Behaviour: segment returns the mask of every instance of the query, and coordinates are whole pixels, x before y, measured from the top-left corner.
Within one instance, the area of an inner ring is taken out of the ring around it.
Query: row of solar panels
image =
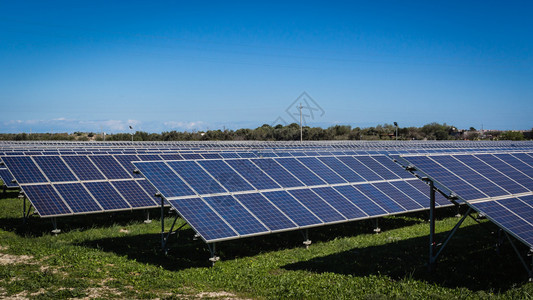
[[[294,230],[313,226],[364,219],[425,209],[429,208],[428,187],[385,156],[328,156],[291,158],[229,159],[186,161],[154,161],[133,163],[141,172],[206,242],[212,242],[288,230]],[[439,194],[438,205],[451,204]]]
[[[482,213],[503,229],[530,247],[533,247],[533,152],[525,153],[482,154],[468,155],[448,155],[402,156],[408,163],[412,165],[421,173],[430,178],[444,190],[456,195],[477,211]]]

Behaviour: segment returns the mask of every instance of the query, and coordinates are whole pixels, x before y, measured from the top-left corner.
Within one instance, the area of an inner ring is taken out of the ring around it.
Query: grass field
[[[160,220],[145,225],[143,212],[132,212],[72,217],[58,219],[58,226],[63,232],[56,236],[51,233],[52,226],[50,220],[32,216],[24,227],[21,219],[22,201],[13,190],[0,200],[0,298],[34,299],[85,298],[235,298],[385,299],[389,298],[448,299],[492,298],[531,299],[533,295],[533,283],[527,283],[527,274],[509,244],[505,244],[496,252],[496,227],[484,220],[481,225],[468,218],[444,252],[433,275],[428,274],[426,266],[428,251],[428,213],[424,212],[380,219],[381,234],[373,234],[373,221],[364,221],[318,228],[309,231],[309,238],[314,242],[308,250],[303,247],[301,232],[292,232],[238,240],[217,244],[217,253],[222,259],[210,268],[208,248],[202,240],[193,240],[194,233],[187,225],[170,240],[170,252],[165,256],[160,250]],[[457,221],[455,208],[437,210],[437,224],[438,238],[443,239],[446,231],[451,229]],[[171,212],[165,220],[168,229],[173,219]],[[527,249],[520,244],[518,248],[526,254]],[[151,216],[158,216],[158,211],[153,211]]]

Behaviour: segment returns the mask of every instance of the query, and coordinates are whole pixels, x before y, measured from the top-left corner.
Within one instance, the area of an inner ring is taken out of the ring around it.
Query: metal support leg
[[[55,217],[51,219],[54,230],[53,228],[52,233],[54,233],[56,235],[61,232],[61,230],[57,228],[57,219]]]
[[[220,257],[216,256],[216,244],[214,243],[209,243],[207,244],[210,251],[211,256],[208,260],[212,262],[212,266],[214,266],[216,261],[219,261],[220,259]]]
[[[148,224],[152,222],[152,220],[150,218],[150,214],[149,210],[146,210],[146,220],[145,218],[144,223]]]
[[[526,270],[528,274],[528,280],[529,282],[533,282],[533,248],[530,249],[527,255],[532,257],[532,264],[530,267],[527,263],[516,246],[511,238],[507,232],[505,232],[505,234],[509,242],[520,260]]]
[[[23,200],[23,224],[26,224],[26,220],[27,222],[26,217],[26,198],[24,195]]]
[[[375,218],[375,227],[373,231],[377,234],[379,234],[381,232],[381,228],[379,226],[379,219],[377,218]]]
[[[164,233],[165,235],[164,215],[164,200],[162,196],[161,197],[161,217],[160,215],[161,223],[161,245],[162,249],[165,253],[166,255],[166,251],[165,246],[166,246],[165,242],[165,238]]]
[[[430,185],[430,214],[429,219],[430,225],[429,248],[429,257],[428,270],[431,274],[434,270],[435,266],[435,258],[433,252],[434,254],[435,248],[436,246],[434,241],[435,229],[435,214],[434,216],[435,208],[435,192],[434,185],[433,181],[429,181]]]
[[[310,246],[312,242],[313,241],[309,240],[308,229],[304,229],[304,231],[302,233],[304,237],[303,245],[304,244],[307,250],[308,248],[309,250],[309,246]]]

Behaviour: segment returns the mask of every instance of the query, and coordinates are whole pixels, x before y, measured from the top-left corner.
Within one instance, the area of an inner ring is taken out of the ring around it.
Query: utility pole
[[[133,131],[133,127],[131,125],[129,126],[131,133],[131,141],[133,145],[133,138],[134,136]]]
[[[302,118],[302,109],[303,107],[301,103],[300,103],[299,107],[300,119],[300,142],[303,143],[303,135]]]
[[[394,122],[395,128],[396,126],[395,130],[396,128],[395,133],[395,139],[398,140],[398,123],[396,122]]]

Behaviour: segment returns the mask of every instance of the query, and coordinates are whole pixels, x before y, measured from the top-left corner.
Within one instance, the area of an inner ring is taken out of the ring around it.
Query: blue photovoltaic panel
[[[532,223],[533,221],[533,195],[523,196],[519,198],[512,198],[500,200],[497,201],[498,203],[513,212],[521,218]]]
[[[90,156],[90,158],[108,179],[130,179],[133,177],[110,155],[106,156],[96,155],[98,156]]]
[[[423,207],[401,191],[394,186],[388,182],[384,182],[382,183],[377,183],[373,184],[375,187],[392,199],[397,203],[407,210],[415,210],[422,209]]]
[[[357,189],[375,202],[389,213],[396,213],[401,212],[406,210],[374,186],[375,185],[367,184],[361,185],[353,186]]]
[[[114,155],[115,159],[130,173],[134,175],[132,176],[136,178],[140,178],[144,177],[142,175],[137,173],[132,172],[136,169],[132,162],[141,160],[135,155]]]
[[[186,198],[188,199],[171,200],[170,202],[177,210],[186,221],[192,227],[203,237],[206,242],[231,237],[236,237],[237,235],[220,217],[199,198]]]
[[[183,157],[181,155],[177,154],[161,154],[159,155],[162,159],[163,160],[183,160]]]
[[[497,157],[506,163],[517,169],[531,178],[533,178],[533,168],[532,168],[527,164],[523,162],[515,157],[509,154],[495,154],[493,155]]]
[[[111,210],[124,209],[131,208],[128,204],[112,186],[109,182],[86,182],[84,184],[90,192],[102,207],[106,210]]]
[[[40,216],[44,217],[49,216],[54,216],[71,214],[70,210],[57,193],[52,186],[47,184],[48,185],[32,185],[24,186],[23,190],[25,194],[38,212]]]
[[[270,158],[277,157],[279,156],[275,153],[271,152],[259,152],[261,153],[257,153],[257,157],[264,158]]]
[[[116,181],[112,182],[112,184],[126,200],[131,206],[135,208],[144,207],[153,207],[159,205],[159,203],[156,203],[151,196],[150,196],[138,185],[136,181],[129,180],[131,181]]]
[[[245,191],[254,190],[254,188],[249,184],[238,174],[229,166],[225,162],[221,160],[205,160],[197,162],[205,169],[221,184],[229,191],[232,192]]]
[[[141,172],[156,188],[160,192],[167,198],[182,196],[196,195],[174,172],[174,171],[163,162],[136,162],[134,164]]]
[[[75,214],[76,213],[97,212],[102,211],[102,207],[101,209],[96,202],[82,185],[81,183],[69,183],[67,184],[55,184],[54,186],[59,193]]]
[[[30,156],[5,156],[1,158],[13,176],[16,180],[18,184],[48,182],[48,181],[41,172],[33,161]]]
[[[240,235],[247,235],[267,232],[270,230],[266,228],[237,201],[231,196],[204,197],[204,199],[224,220],[228,222],[233,229]]]
[[[259,190],[272,189],[280,188],[280,186],[271,179],[254,164],[248,160],[238,159],[240,160],[227,160],[226,162],[257,189]]]
[[[79,179],[83,181],[86,180],[104,180],[105,178],[103,175],[86,156],[62,156],[63,159],[67,164],[73,171]]]
[[[288,192],[298,200],[322,220],[325,222],[332,222],[339,221],[347,219],[340,214],[323,200],[318,195],[314,193],[309,189],[301,189],[297,190],[292,190]]]
[[[266,173],[280,185],[285,188],[290,187],[304,186],[301,182],[288,172],[280,165],[273,159],[251,159],[252,162],[257,165],[260,169]]]
[[[182,159],[188,160],[192,160],[203,159],[203,158],[200,154],[190,153],[185,153],[180,155],[184,158]]]
[[[157,197],[155,196],[158,191],[156,189],[148,180],[138,180],[136,181],[143,189],[157,205],[160,205],[162,197]],[[165,205],[167,205],[169,204],[165,199]]]
[[[532,157],[525,153],[512,153],[513,156],[519,159],[523,162],[527,164],[532,168],[533,168],[533,157]]]
[[[475,209],[483,213],[502,227],[508,231],[512,233],[526,242],[529,246],[533,246],[533,226],[529,223],[504,207],[495,201],[488,201],[486,202],[480,202],[471,204]]]
[[[59,156],[34,156],[33,158],[38,165],[51,182],[56,182],[77,181],[77,179],[74,175],[68,168],[67,166],[62,160]]]
[[[246,207],[262,222],[271,230],[274,231],[288,229],[298,227],[290,220],[278,209],[274,206],[264,197],[258,193],[254,193],[250,194],[239,194],[234,196]]]
[[[375,173],[376,173],[383,178],[387,180],[401,179],[400,178],[400,177],[376,161],[376,160],[369,156],[355,156],[354,158],[370,169]],[[405,172],[407,171],[402,171]]]
[[[356,172],[366,180],[369,181],[379,181],[384,180],[383,178],[378,175],[359,161],[354,158],[355,157],[347,156],[340,156],[339,159],[349,167]]]
[[[356,173],[335,157],[319,157],[318,159],[335,171],[338,174],[348,182],[354,183],[361,182],[366,182],[366,180],[362,178],[359,174]]]
[[[217,153],[204,153],[202,154],[201,154],[204,159],[220,159],[223,157]]]
[[[430,193],[430,189],[429,185],[419,180],[409,180],[411,181],[406,181],[406,183],[414,187],[429,198]],[[440,193],[436,191],[435,196],[435,200],[436,204],[445,206],[447,205],[451,205],[453,204]],[[429,208],[429,203],[428,201],[427,207]]]
[[[509,193],[505,191],[492,182],[483,177],[455,159],[451,156],[445,155],[447,156],[432,156],[433,160],[439,163],[458,176],[463,180],[468,182],[475,187],[487,195],[491,197],[495,197],[499,196],[508,195]],[[450,186],[449,188],[454,188]]]
[[[255,153],[251,152],[238,152],[237,154],[242,158],[254,158],[258,156]]]
[[[280,158],[275,160],[284,167],[302,182],[308,186],[318,185],[322,185],[326,184],[325,182],[308,169],[303,165],[295,158]]]
[[[139,157],[141,161],[158,161],[163,159],[159,156],[160,155],[155,154],[141,154],[137,156]]]
[[[326,165],[314,157],[303,157],[297,159],[307,167],[329,184],[347,183],[346,181],[336,173],[333,171]]]
[[[222,158],[240,158],[240,157],[237,153],[233,152],[224,152],[220,153],[220,155]]]
[[[510,178],[519,183],[528,189],[528,190],[533,191],[533,179],[529,177],[515,168],[501,160],[490,154],[477,154],[474,156],[486,163],[492,167],[498,170]]]
[[[275,154],[279,157],[293,157],[293,155],[289,152],[278,152]]]
[[[0,168],[0,178],[4,183],[5,186],[9,188],[15,188],[19,187],[18,184],[12,182],[14,179],[10,172],[5,168]]]
[[[200,195],[205,194],[223,193],[227,191],[219,184],[194,161],[169,161],[168,164],[174,171],[179,174],[181,178],[185,181]]]
[[[405,181],[397,181],[389,183],[401,191],[406,194],[423,208],[429,208],[430,202],[429,195],[428,197],[429,191],[429,187],[426,186],[425,193],[416,188]],[[436,206],[442,205],[436,201]],[[437,195],[439,193],[436,193],[436,197]],[[411,182],[413,181],[408,181]]]
[[[324,187],[320,188],[316,188],[312,189],[315,193],[319,195],[322,199],[328,203],[348,219],[354,219],[363,218],[367,216],[365,213],[358,208],[351,202],[344,197],[331,187]]]
[[[401,167],[401,166],[390,159],[389,157],[385,156],[372,156],[372,160],[373,159],[377,161],[395,174],[401,178],[406,179],[414,178],[415,176]]]
[[[403,157],[409,162],[414,165],[417,169],[421,170],[429,176],[435,179],[439,183],[448,188],[453,187],[453,192],[460,196],[466,201],[475,199],[486,198],[487,196],[476,189],[465,181],[448,171],[426,156],[413,156],[411,157]]]
[[[502,173],[486,164],[475,157],[471,155],[458,155],[454,157],[482,175],[498,185],[507,191],[513,194],[528,192],[528,190],[523,187],[516,182],[512,180]]]
[[[322,224],[322,221],[320,220],[301,204],[285,191],[280,191],[276,192],[268,192],[262,194],[281,210],[293,221],[301,227],[311,225]]]
[[[339,186],[334,188],[338,192],[349,200],[369,216],[373,216],[384,215],[388,213],[380,207],[374,202],[357,190],[352,186]]]

